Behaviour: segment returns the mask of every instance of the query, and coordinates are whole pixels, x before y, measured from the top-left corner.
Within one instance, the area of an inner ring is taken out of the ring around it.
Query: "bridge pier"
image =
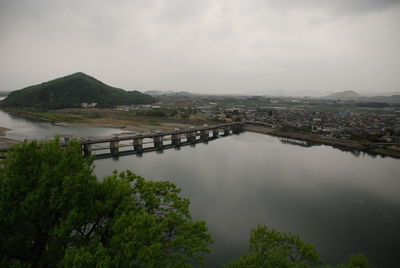
[[[196,133],[197,135],[196,131],[191,131],[187,133],[187,141],[193,143],[196,141]]]
[[[177,146],[180,145],[181,141],[181,134],[172,134],[171,137],[171,142],[172,144]]]
[[[209,130],[207,129],[205,130],[201,130],[200,133],[200,139],[203,140],[208,140],[209,138]]]
[[[113,154],[118,154],[119,152],[119,141],[110,141],[110,153]]]
[[[91,154],[91,144],[84,144],[83,146],[83,150],[84,156],[90,156]]]
[[[219,127],[215,128],[212,130],[213,134],[212,133],[213,138],[218,138],[219,136],[219,128],[217,128]]]
[[[162,150],[163,148],[163,136],[156,136],[153,138],[154,146],[157,150]]]
[[[229,126],[225,126],[224,129],[224,136],[226,136],[230,135],[230,127]]]
[[[143,139],[141,138],[136,138],[138,139],[134,139],[133,142],[134,151],[138,152],[142,152],[143,148]]]
[[[235,134],[239,134],[241,132],[242,128],[240,124],[235,124],[237,125],[233,125],[232,128],[232,132]]]

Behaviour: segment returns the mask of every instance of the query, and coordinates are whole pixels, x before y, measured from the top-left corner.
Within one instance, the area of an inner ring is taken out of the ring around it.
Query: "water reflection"
[[[188,146],[175,150],[165,150],[163,154],[147,153],[140,158],[133,156],[120,157],[119,161],[99,160],[95,161],[97,175],[102,176],[111,173],[113,169],[121,170],[130,169],[149,179],[174,181],[182,190],[182,194],[191,199],[191,210],[195,218],[205,220],[214,239],[213,252],[208,258],[211,268],[238,256],[246,251],[250,229],[259,223],[264,224],[282,231],[290,231],[301,235],[305,240],[316,244],[324,259],[331,263],[336,263],[346,259],[350,253],[364,252],[381,267],[390,267],[397,263],[396,252],[400,245],[400,183],[396,175],[400,172],[399,160],[388,158],[374,158],[368,155],[360,154],[355,158],[352,153],[345,153],[327,146],[302,147],[281,143],[278,138],[252,133],[243,133],[238,135],[217,139],[208,146],[197,144],[195,148]]]
[[[384,158],[387,156],[376,153],[361,151],[356,149],[338,145],[332,145],[331,147],[335,149],[337,149],[344,152],[348,152],[352,154],[353,156],[357,157],[366,155],[366,154],[372,157],[372,158],[376,158],[378,156],[382,157],[380,158]],[[305,141],[288,138],[282,138],[278,137],[278,138],[281,143],[294,145],[304,147],[306,148],[310,147],[323,145],[321,143],[309,141]]]
[[[109,136],[118,133],[123,132],[119,129],[111,128],[92,127],[74,126],[68,126],[54,125],[48,122],[29,118],[30,119],[12,115],[0,110],[0,127],[4,127],[12,130],[6,132],[7,137],[12,139],[21,140],[28,139],[33,139],[44,140],[55,136],[68,135],[73,135],[77,137]]]

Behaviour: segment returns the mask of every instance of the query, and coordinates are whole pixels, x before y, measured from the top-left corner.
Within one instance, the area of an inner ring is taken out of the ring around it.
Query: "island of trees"
[[[119,173],[115,172],[106,178],[100,180],[93,174],[93,158],[83,158],[79,142],[73,139],[66,148],[61,147],[57,138],[43,143],[28,141],[13,146],[6,158],[0,162],[0,267],[196,267],[206,265],[204,255],[210,251],[209,246],[213,241],[204,222],[192,220],[189,209],[189,200],[180,196],[180,189],[170,182],[164,181],[149,181],[129,171]],[[299,236],[288,233],[281,233],[261,225],[251,230],[249,252],[225,265],[229,268],[238,267],[305,267],[332,267],[323,264],[314,246],[301,240]],[[344,268],[365,268],[374,267],[363,254],[350,257],[349,261],[335,267]]]

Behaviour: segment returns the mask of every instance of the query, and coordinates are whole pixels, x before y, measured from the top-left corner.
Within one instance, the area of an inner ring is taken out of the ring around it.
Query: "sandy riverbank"
[[[112,109],[86,108],[87,109],[76,108],[42,112],[38,112],[30,110],[18,109],[5,109],[7,113],[15,114],[19,116],[47,121],[55,125],[70,126],[104,127],[109,128],[117,128],[127,132],[152,132],[157,130],[160,131],[170,131],[176,128],[183,129],[188,129],[192,126],[196,125],[196,126],[209,123],[206,121],[165,117],[140,116]]]
[[[132,122],[125,122],[125,124],[120,124],[120,122],[112,122],[110,119],[110,122],[95,122],[91,121],[87,122],[80,122],[72,123],[62,122],[54,123],[55,125],[68,126],[96,127],[113,128],[118,128],[126,132],[137,132],[144,133],[158,131],[172,131],[176,129],[176,128],[181,129],[189,129],[193,124],[169,123],[160,123],[153,125],[149,125],[137,123],[138,124],[132,124]]]
[[[10,130],[12,130],[7,128],[1,127],[0,128],[0,136],[6,136],[6,132]]]
[[[9,139],[4,137],[0,137],[0,151],[8,150],[10,147],[12,145],[20,142],[20,141]]]
[[[14,144],[19,143],[19,141],[11,139],[5,137],[7,131],[12,130],[4,127],[0,127],[0,151],[2,151],[7,150],[10,146]]]

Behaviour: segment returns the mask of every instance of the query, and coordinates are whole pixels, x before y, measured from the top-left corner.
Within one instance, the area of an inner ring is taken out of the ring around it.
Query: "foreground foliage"
[[[262,225],[258,225],[257,227],[251,230],[249,245],[249,252],[241,257],[228,263],[225,268],[306,268],[316,267],[331,268],[374,268],[375,266],[362,254],[351,256],[348,261],[337,266],[331,266],[323,265],[319,255],[314,246],[301,240],[299,236],[288,233],[279,232]]]
[[[159,182],[147,181],[129,171],[114,174],[100,181],[93,175],[92,159],[84,158],[78,142],[72,141],[67,148],[61,148],[57,139],[40,145],[35,141],[23,143],[14,147],[9,153],[7,158],[1,162],[0,179],[0,266],[29,267],[55,266],[80,267],[190,267],[194,264],[204,263],[202,253],[209,251],[208,246],[212,241],[204,222],[191,220],[188,200],[179,196],[180,189],[170,182]]]
[[[236,260],[234,260],[225,266],[226,268],[245,267],[279,267],[283,268],[296,267],[302,268],[311,267],[317,267],[321,262],[319,255],[313,245],[303,242],[297,235],[293,235],[289,233],[283,233],[270,229],[265,226],[259,225],[251,231],[249,246],[249,253],[248,253]]]

